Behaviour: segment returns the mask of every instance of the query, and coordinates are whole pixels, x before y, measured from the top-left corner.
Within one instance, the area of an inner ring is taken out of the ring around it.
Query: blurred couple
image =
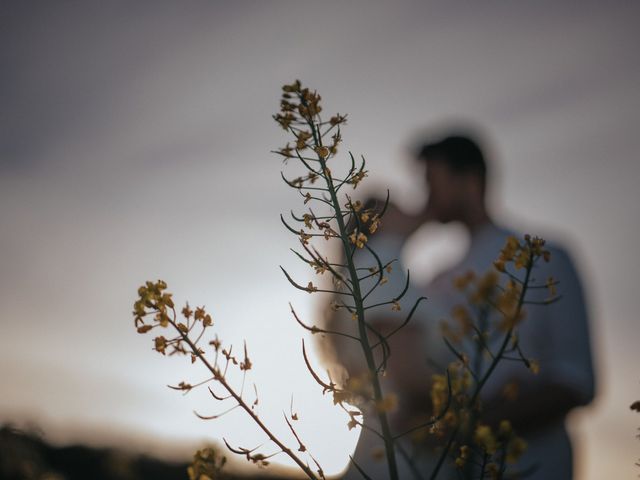
[[[370,310],[366,320],[381,332],[390,331],[401,321],[419,297],[426,296],[409,324],[390,339],[391,353],[383,382],[385,390],[397,394],[398,404],[391,418],[393,431],[402,433],[417,421],[430,418],[434,414],[430,392],[434,373],[442,374],[449,363],[455,359],[442,339],[441,321],[451,317],[452,307],[469,302],[453,285],[455,279],[471,271],[482,274],[494,268],[493,264],[509,235],[522,238],[523,234],[498,223],[488,209],[486,199],[490,170],[478,136],[452,132],[435,140],[421,144],[415,151],[414,160],[427,167],[423,185],[429,196],[426,205],[417,215],[409,215],[393,203],[389,204],[378,232],[369,238],[369,244],[384,262],[397,259],[386,285],[375,290],[367,300],[368,305],[383,302],[403,291],[407,277],[401,258],[402,247],[417,229],[428,224],[458,222],[463,225],[470,238],[468,249],[457,263],[439,274],[427,285],[419,286],[411,283],[408,292],[400,302],[401,312],[379,309]],[[528,305],[526,318],[518,325],[519,346],[527,357],[537,359],[540,374],[534,375],[520,362],[501,361],[482,391],[483,421],[494,426],[504,419],[509,420],[518,434],[526,440],[527,449],[511,470],[527,474],[521,477],[537,480],[569,480],[573,478],[572,446],[565,424],[567,414],[574,408],[588,404],[594,398],[594,378],[589,332],[589,320],[580,278],[567,251],[559,245],[548,242],[547,247],[551,252],[551,263],[537,265],[532,275],[540,283],[551,277],[559,280],[557,287],[558,301],[548,305]],[[424,429],[411,439],[398,441],[400,478],[429,478],[437,459],[428,430]],[[330,361],[345,377],[356,378],[366,371],[359,346],[340,337],[332,337],[328,348]],[[362,433],[353,458],[374,480],[389,478],[386,465],[373,459],[383,443],[365,427]],[[331,330],[347,331],[355,325],[339,312],[327,314],[327,325]],[[438,478],[458,478],[451,460],[447,461]],[[363,478],[352,464],[346,473],[345,479]],[[364,424],[376,428],[374,416],[364,411]],[[369,267],[360,250],[353,258],[362,267]],[[384,199],[371,198],[365,204],[384,204]]]

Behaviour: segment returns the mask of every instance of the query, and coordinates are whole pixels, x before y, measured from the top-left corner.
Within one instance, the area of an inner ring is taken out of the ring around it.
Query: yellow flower
[[[221,342],[217,336],[216,337],[215,339],[210,341],[209,344],[209,345],[213,346],[213,347],[216,352],[219,351],[219,350],[221,346]]]
[[[301,83],[300,80],[297,80],[291,84],[285,84],[282,88],[283,92],[288,93],[294,93],[299,92],[301,87]]]
[[[464,445],[460,447],[460,456],[463,458],[468,458],[469,451],[469,447],[466,445]]]
[[[330,118],[330,123],[333,127],[334,126],[341,124],[346,123],[346,115],[344,115],[336,114],[336,115]]]
[[[356,232],[354,232],[349,236],[349,240],[350,240],[352,244],[356,245],[357,248],[364,248],[365,245],[368,239],[367,236],[360,232],[356,234]]]
[[[367,176],[368,176],[368,171],[364,170],[362,170],[352,176],[349,182],[350,183],[351,183],[354,189],[355,189],[362,180]]]
[[[280,148],[276,153],[283,156],[285,163],[288,158],[293,158],[294,154],[293,153],[293,149],[288,142],[285,147]]]
[[[299,237],[300,235],[300,240],[302,243],[302,244],[306,245],[310,242],[307,241],[313,237],[309,234],[306,234],[301,228],[300,232]]]
[[[287,112],[282,114],[280,113],[273,116],[274,120],[276,120],[284,130],[288,130],[292,123],[296,120],[296,116],[292,113],[287,111]]]
[[[536,236],[537,237],[529,238],[528,240],[531,246],[531,247],[533,254],[537,256],[541,256],[543,253],[542,247],[546,244],[545,240],[541,238]]]
[[[187,319],[189,319],[193,313],[193,312],[190,308],[188,303],[187,302],[184,308],[183,308],[181,312],[183,316]]]
[[[193,387],[192,385],[183,381],[181,381],[178,386],[178,389],[186,391],[190,391]]]
[[[166,310],[160,310],[155,316],[155,320],[163,327],[167,327],[169,324],[169,318],[167,314],[166,315]]]
[[[312,219],[313,219],[312,215],[308,214],[304,214],[303,216],[303,220],[306,227],[310,229],[312,229],[313,228],[312,223]]]
[[[486,301],[490,299],[493,293],[498,282],[498,274],[494,271],[488,271],[485,275],[478,279],[478,281],[476,285],[476,289],[471,296],[470,299],[473,303],[478,304]]]
[[[154,339],[155,349],[155,350],[164,355],[165,355],[165,350],[167,345],[167,341],[165,337],[163,336],[159,336]]]
[[[198,450],[194,456],[191,464],[187,469],[189,480],[211,480],[219,478],[222,478],[222,471],[227,459],[223,456],[220,458],[212,448],[203,448],[205,449]]]
[[[245,347],[245,355],[244,360],[240,363],[239,368],[240,366],[240,370],[250,370],[252,367],[252,363],[247,355],[246,346]]]
[[[328,157],[330,152],[328,148],[323,146],[319,146],[315,148],[315,152],[316,152],[318,156],[324,159]]]
[[[457,468],[463,468],[466,464],[467,460],[469,456],[469,447],[466,445],[464,445],[460,447],[460,451],[459,456],[455,459],[455,464]]]
[[[204,307],[197,307],[194,315],[194,319],[197,321],[198,320],[203,320],[206,314]]]
[[[312,136],[313,135],[309,132],[305,131],[301,131],[296,134],[297,141],[296,142],[296,147],[298,150],[302,150],[307,148],[307,142]]]
[[[499,428],[499,434],[502,436],[508,436],[511,434],[513,430],[510,421],[506,420],[502,420],[500,423]]]
[[[474,435],[474,440],[486,453],[490,454],[494,454],[497,450],[498,445],[495,437],[492,432],[490,427],[486,425],[479,425],[476,429]]]
[[[139,300],[134,303],[134,311],[133,313],[136,318],[140,318],[141,320],[141,317],[145,316],[146,312],[145,310],[144,301],[143,300]]]
[[[504,315],[509,316],[515,315],[515,312],[518,305],[518,302],[521,291],[521,287],[514,280],[510,280],[503,291],[497,297],[496,302],[496,306]]]
[[[509,236],[506,241],[505,245],[501,251],[500,258],[505,261],[512,261],[518,249],[520,248],[520,244],[518,240],[515,236]]]
[[[378,229],[380,225],[380,219],[378,215],[375,215],[372,219],[370,224],[368,228],[370,234],[374,234]]]
[[[326,267],[322,264],[321,263],[316,261],[311,264],[313,266],[316,273],[317,274],[322,274],[326,271]]]
[[[431,391],[430,394],[434,411],[439,414],[446,403],[448,394],[448,390],[447,379],[445,375],[435,374],[432,377]]]
[[[531,253],[528,248],[524,248],[517,254],[514,261],[514,265],[517,270],[527,267],[529,265],[531,258]]]
[[[143,334],[147,332],[153,328],[153,326],[149,325],[143,325],[139,327],[138,326],[137,332],[141,334]]]
[[[526,450],[528,444],[523,439],[519,437],[515,437],[508,443],[507,449],[506,462],[512,464],[516,463],[517,461]]]

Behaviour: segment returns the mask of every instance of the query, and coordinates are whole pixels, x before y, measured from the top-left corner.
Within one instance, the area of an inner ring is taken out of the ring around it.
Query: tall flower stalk
[[[367,248],[368,235],[375,233],[380,217],[372,212],[362,211],[360,204],[352,201],[349,195],[345,195],[346,202],[344,210],[338,196],[345,185],[357,186],[366,174],[364,157],[358,168],[351,154],[351,166],[342,179],[334,177],[328,163],[336,154],[341,137],[339,128],[347,118],[338,114],[325,123],[321,116],[320,96],[296,82],[285,87],[281,104],[281,113],[274,117],[282,127],[292,133],[296,140],[295,157],[288,144],[280,153],[287,158],[297,158],[307,169],[307,175],[292,181],[286,180],[287,184],[301,192],[307,201],[321,202],[329,206],[329,215],[318,220],[311,209],[303,217],[302,221],[308,229],[298,231],[285,223],[290,230],[300,236],[300,241],[307,255],[301,255],[304,261],[329,272],[335,285],[344,285],[346,289],[326,292],[345,297],[340,306],[349,310],[355,317],[358,327],[358,336],[355,340],[360,344],[366,363],[373,393],[373,400],[376,405],[384,405],[384,399],[379,377],[380,366],[376,364],[373,347],[370,342],[366,320],[365,294],[360,290],[362,278],[353,260],[355,249]],[[335,237],[341,242],[343,263],[332,263],[322,257],[316,249],[307,247],[309,238],[319,234],[310,233],[314,226],[325,231],[321,235],[327,240]],[[386,409],[380,407],[377,412],[390,478],[398,479],[398,472],[393,438]],[[378,257],[373,253],[378,265],[374,271],[382,281],[384,271]],[[287,279],[297,288],[301,288],[286,272]],[[324,186],[313,186],[318,177],[322,179]],[[325,145],[325,141],[335,128],[330,144]],[[310,284],[305,289],[310,292],[318,290]],[[328,389],[339,395],[340,390],[333,386]],[[313,196],[310,192],[321,192],[322,197]],[[389,339],[378,334],[382,343]],[[392,304],[399,299],[394,298],[387,303]],[[331,334],[331,332],[315,327],[320,331]]]

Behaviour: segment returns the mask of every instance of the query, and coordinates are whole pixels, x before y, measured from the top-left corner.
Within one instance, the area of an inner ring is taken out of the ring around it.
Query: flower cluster
[[[489,426],[484,424],[478,424],[475,429],[473,436],[474,446],[482,460],[479,466],[481,469],[480,476],[487,476],[492,479],[502,478],[505,470],[505,464],[515,464],[525,451],[527,446],[526,442],[515,434],[509,421],[503,420],[496,431]],[[460,455],[456,458],[455,463],[458,468],[463,468],[471,456],[469,451],[469,447],[465,445],[461,448]]]
[[[178,315],[171,293],[167,293],[167,283],[160,280],[154,282],[148,281],[138,289],[138,297],[133,307],[134,322],[138,332],[144,334],[155,328],[162,328],[174,333],[157,336],[154,339],[154,349],[164,355],[177,353],[190,356],[192,364],[198,360],[207,368],[210,376],[196,383],[182,381],[169,388],[187,393],[198,386],[207,385],[212,397],[220,402],[231,401],[234,405],[221,414],[211,415],[202,415],[196,412],[196,416],[204,420],[213,420],[238,407],[242,408],[258,425],[279,450],[270,455],[241,447],[235,448],[226,443],[230,451],[244,456],[250,461],[260,466],[269,465],[268,457],[283,452],[293,459],[310,479],[325,478],[323,473],[316,474],[309,468],[308,463],[299,458],[292,450],[284,444],[261,422],[256,411],[258,403],[257,390],[255,399],[251,401],[244,398],[244,376],[253,366],[245,344],[242,358],[238,358],[234,355],[232,346],[224,347],[217,336],[207,342],[207,347],[201,346],[207,329],[213,325],[213,319],[203,306],[192,309],[187,302]],[[206,480],[220,477],[220,472],[227,460],[218,458],[212,449],[208,448],[197,452],[191,465],[188,469],[189,480]],[[234,387],[227,378],[228,368],[237,368],[243,375],[241,388]],[[299,443],[298,450],[302,452],[306,449],[299,439],[292,425],[287,419],[290,428]],[[223,393],[216,393],[212,387],[217,384]],[[297,416],[292,414],[291,419],[297,421]],[[206,357],[208,353],[213,355],[213,359]],[[318,466],[318,473],[322,471]]]
[[[297,80],[291,84],[282,86],[283,91],[280,106],[280,112],[273,116],[274,120],[285,130],[290,131],[295,135],[293,146],[289,143],[284,147],[275,152],[283,156],[285,160],[299,155],[300,151],[311,149],[320,157],[325,159],[337,153],[338,146],[342,140],[339,127],[341,125],[346,124],[346,115],[336,114],[326,121],[322,121],[320,114],[322,112],[321,97],[318,93],[307,88],[302,88],[301,81]],[[331,140],[326,145],[319,141],[318,137],[323,138],[331,132]],[[362,179],[362,174],[357,178],[356,183]],[[321,134],[320,129],[325,129]]]
[[[459,449],[459,454],[455,460],[455,466],[459,469],[463,469],[468,466],[471,458],[473,458],[473,453],[477,453],[482,457],[482,461],[474,466],[479,470],[478,474],[479,478],[488,478],[492,480],[496,480],[502,478],[505,472],[505,463],[514,464],[526,449],[526,443],[522,438],[515,436],[511,430],[509,422],[505,421],[501,423],[500,428],[496,435],[489,426],[483,425],[479,425],[474,432],[474,440],[477,446],[478,452],[473,452],[468,445],[462,445]]]
[[[538,258],[543,258],[545,262],[549,262],[551,257],[550,251],[544,248],[546,243],[544,239],[526,234],[524,238],[524,242],[520,242],[516,237],[512,236],[508,237],[507,241],[494,265],[497,270],[504,273],[509,263],[513,263],[516,270],[520,270]]]
[[[188,334],[199,325],[202,329],[200,337],[206,328],[214,325],[211,315],[207,313],[204,307],[197,307],[194,312],[187,302],[181,311],[183,319],[179,321],[171,293],[166,292],[167,284],[162,279],[155,282],[148,281],[138,289],[138,298],[135,302],[133,312],[135,325],[138,333],[144,334],[155,328],[166,328],[170,326],[174,327],[176,335],[168,339],[163,335],[156,336],[153,340],[155,350],[164,355],[170,349],[169,354],[191,354],[191,359],[194,363],[197,355],[205,353],[201,348],[193,349],[192,345],[188,345]],[[191,388],[180,388],[185,391]]]
[[[226,463],[226,457],[220,457],[213,448],[208,447],[203,449],[198,450],[194,455],[192,462],[187,470],[189,480],[213,480],[221,478],[223,468]]]
[[[525,356],[520,347],[516,330],[525,317],[525,305],[536,303],[528,298],[528,291],[538,289],[548,289],[552,297],[545,304],[555,299],[555,280],[550,279],[543,285],[538,285],[531,274],[534,267],[539,260],[550,261],[550,254],[543,239],[525,235],[522,241],[512,236],[507,239],[492,270],[480,275],[470,271],[454,279],[454,286],[465,295],[467,302],[452,309],[451,320],[441,322],[445,343],[456,360],[449,367],[448,376],[434,375],[431,387],[431,398],[435,413],[446,411],[434,432],[442,436],[449,435],[462,443],[454,464],[468,473],[482,466],[482,474],[491,478],[502,478],[505,463],[513,463],[526,447],[524,441],[516,436],[508,421],[503,421],[497,431],[479,421],[483,415],[479,394],[497,364],[502,360],[520,361],[535,374],[539,369],[537,362]],[[517,385],[505,386],[505,394],[512,398],[517,397]],[[469,471],[469,462],[476,465]]]
[[[431,432],[442,438],[462,421],[468,420],[468,402],[471,386],[472,388],[472,378],[469,371],[466,367],[465,363],[457,361],[450,363],[446,374],[436,374],[432,375],[431,389],[431,400],[434,413],[433,419],[439,419],[434,424]]]

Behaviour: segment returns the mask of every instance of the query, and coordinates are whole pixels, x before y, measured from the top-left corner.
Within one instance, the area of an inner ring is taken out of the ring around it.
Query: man
[[[559,280],[557,287],[558,301],[548,305],[527,305],[526,317],[518,326],[519,343],[524,355],[537,361],[540,367],[539,374],[534,376],[521,362],[504,361],[499,364],[482,395],[486,422],[496,424],[502,419],[510,420],[517,432],[527,440],[528,448],[516,468],[534,471],[527,479],[572,479],[572,459],[571,444],[564,423],[570,409],[587,404],[594,398],[594,377],[589,334],[588,317],[580,279],[567,252],[558,245],[547,244],[552,256],[549,264],[541,262],[533,269],[532,276],[537,285],[544,285],[549,277]],[[429,198],[423,219],[445,223],[453,221],[461,222],[470,234],[470,246],[465,256],[457,265],[440,275],[428,288],[428,296],[434,300],[434,309],[450,307],[465,300],[452,286],[453,280],[469,270],[482,273],[491,269],[498,253],[509,235],[523,235],[497,225],[491,217],[486,204],[487,165],[481,149],[475,141],[466,136],[451,135],[438,142],[425,145],[417,156],[419,160],[426,163]],[[527,298],[536,301],[545,301],[545,289],[531,290]],[[518,396],[510,402],[503,395],[508,384]]]
[[[403,242],[420,226],[427,222],[460,222],[470,234],[470,246],[465,255],[456,265],[439,275],[421,292],[413,286],[401,304],[403,312],[407,312],[417,297],[426,294],[428,300],[417,313],[416,318],[393,338],[386,389],[399,393],[400,411],[393,420],[396,431],[403,431],[412,420],[429,410],[429,381],[434,365],[446,366],[453,358],[443,342],[439,326],[442,319],[449,318],[454,305],[469,303],[464,295],[453,287],[454,279],[471,270],[481,274],[494,268],[493,263],[510,235],[523,236],[494,223],[486,204],[487,163],[477,142],[464,135],[451,135],[439,141],[423,145],[417,156],[418,161],[426,164],[427,204],[422,214],[409,217],[393,206],[384,217],[382,231],[370,239],[370,246],[385,260],[399,258]],[[558,280],[557,290],[561,300],[546,306],[527,306],[527,316],[518,327],[519,342],[524,355],[537,361],[540,367],[539,375],[533,375],[521,362],[505,361],[499,363],[482,393],[484,422],[497,425],[500,420],[508,419],[528,444],[527,450],[515,467],[516,471],[530,471],[530,479],[565,480],[572,478],[572,459],[571,444],[564,423],[566,416],[572,408],[590,403],[594,395],[594,381],[587,314],[580,280],[566,251],[557,245],[548,245],[552,262],[535,266],[533,279],[541,285],[550,277]],[[395,268],[388,285],[376,291],[370,301],[375,304],[401,289],[406,277],[401,267]],[[370,465],[370,451],[377,438],[364,432],[355,454],[360,464]],[[382,329],[397,322],[389,312],[376,312],[374,308],[367,319]],[[434,463],[434,457],[423,456],[418,462],[418,469],[427,476]],[[350,370],[358,368],[353,351],[337,353]],[[542,289],[531,290],[534,300],[544,300]],[[506,385],[510,385],[511,401],[504,397]],[[384,474],[384,468],[377,468],[375,479]],[[445,478],[452,474],[449,469],[438,478]],[[352,470],[347,478],[357,478],[357,473]],[[409,476],[408,466],[400,464]]]

